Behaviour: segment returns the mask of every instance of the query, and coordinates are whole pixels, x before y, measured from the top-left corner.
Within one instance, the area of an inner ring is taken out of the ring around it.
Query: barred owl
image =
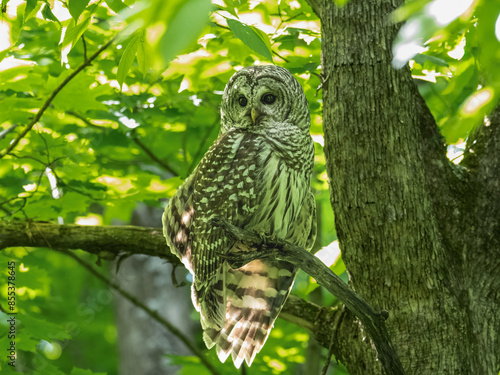
[[[163,216],[163,231],[171,251],[177,255],[193,276],[192,299],[194,306],[200,313],[204,340],[208,348],[215,346],[220,360],[224,362],[230,354],[237,369],[245,359],[249,366],[264,344],[292,286],[297,269],[285,261],[256,260],[234,270],[219,254],[228,252],[253,251],[247,244],[230,239],[222,229],[211,225],[211,218],[226,219],[235,226],[254,231],[261,235],[284,239],[310,250],[314,242],[316,234],[315,203],[310,184],[314,158],[314,146],[309,132],[310,118],[307,101],[301,86],[288,70],[277,66],[249,66],[233,74],[223,93],[221,109],[221,129],[218,137],[192,173],[169,202]]]

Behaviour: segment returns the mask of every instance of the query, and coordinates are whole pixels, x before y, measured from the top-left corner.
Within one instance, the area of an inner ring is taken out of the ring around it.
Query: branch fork
[[[222,228],[231,238],[250,244],[258,250],[248,252],[228,253],[220,255],[234,268],[238,268],[256,259],[270,259],[286,261],[302,269],[341,301],[359,320],[371,338],[376,349],[378,357],[388,375],[403,375],[404,371],[397,354],[394,349],[384,323],[390,315],[386,310],[376,311],[365,301],[353,291],[336,275],[316,257],[304,249],[281,239],[268,238],[264,239],[259,234],[245,229],[239,228],[220,218],[213,218],[210,223],[215,226]]]

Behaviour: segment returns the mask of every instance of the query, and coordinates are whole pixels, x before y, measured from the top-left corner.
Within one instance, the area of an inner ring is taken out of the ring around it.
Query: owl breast
[[[302,170],[291,168],[278,156],[273,151],[272,147],[265,147],[259,154],[257,158],[260,166],[260,175],[258,181],[260,186],[257,190],[261,193],[258,199],[259,208],[245,228],[250,229],[262,234],[272,235],[279,238],[286,238],[288,233],[292,230],[294,226],[305,196],[309,191],[309,180]]]

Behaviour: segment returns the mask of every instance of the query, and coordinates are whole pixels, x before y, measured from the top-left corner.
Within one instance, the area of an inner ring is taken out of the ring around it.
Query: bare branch
[[[71,224],[59,225],[46,222],[26,221],[0,221],[0,249],[15,246],[42,247],[58,250],[65,249],[80,249],[99,256],[105,259],[112,259],[117,256],[128,253],[137,254],[143,254],[160,257],[174,264],[180,264],[179,259],[169,251],[160,228],[145,228],[134,226],[84,226]]]

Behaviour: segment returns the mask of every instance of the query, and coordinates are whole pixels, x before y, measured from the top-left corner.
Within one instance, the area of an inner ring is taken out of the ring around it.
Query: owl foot
[[[268,247],[269,244],[274,244],[278,242],[279,241],[279,237],[278,237],[274,234],[267,234],[264,232],[254,231],[255,234],[260,240],[261,247],[264,248]]]

